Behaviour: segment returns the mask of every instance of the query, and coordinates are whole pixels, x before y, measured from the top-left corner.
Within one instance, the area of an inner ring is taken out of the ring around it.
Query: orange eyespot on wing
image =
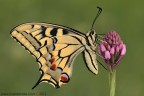
[[[51,70],[55,71],[57,67],[56,68],[56,64],[52,64],[50,67]]]
[[[67,73],[63,73],[61,76],[61,77],[60,81],[66,83],[70,80],[69,75],[68,77]]]

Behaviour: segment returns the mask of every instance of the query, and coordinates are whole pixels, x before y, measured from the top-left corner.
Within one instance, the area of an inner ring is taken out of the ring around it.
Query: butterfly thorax
[[[95,30],[91,29],[93,30],[91,30],[86,34],[87,40],[87,45],[93,50],[95,50],[96,46],[96,34]]]

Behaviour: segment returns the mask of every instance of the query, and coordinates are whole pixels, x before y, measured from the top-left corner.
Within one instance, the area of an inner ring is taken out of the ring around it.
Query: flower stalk
[[[110,72],[109,73],[109,82],[110,92],[110,96],[115,96],[116,82],[116,69],[114,69]]]

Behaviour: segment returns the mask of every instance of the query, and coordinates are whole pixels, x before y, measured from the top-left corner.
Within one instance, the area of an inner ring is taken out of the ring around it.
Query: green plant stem
[[[109,73],[109,80],[110,92],[110,96],[115,96],[115,92],[116,84],[116,70],[115,69],[111,69],[111,71]]]

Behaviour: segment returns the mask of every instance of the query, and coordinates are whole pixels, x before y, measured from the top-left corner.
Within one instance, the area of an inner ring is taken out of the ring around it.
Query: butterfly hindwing
[[[77,31],[70,28],[52,24],[40,23],[27,23],[18,26],[12,30],[11,34],[14,39],[16,40],[27,50],[36,58],[37,62],[39,62],[40,66],[41,76],[37,83],[36,84],[33,88],[37,86],[40,82],[47,82],[51,84],[55,87],[59,87],[63,84],[68,82],[70,79],[73,63],[75,58],[78,54],[84,50],[84,47],[81,40],[83,40],[85,39],[85,35]]]
[[[95,53],[96,55],[95,51],[92,51],[87,50],[83,51],[83,56],[85,63],[87,67],[92,73],[97,74],[98,74],[98,66],[96,57]]]

